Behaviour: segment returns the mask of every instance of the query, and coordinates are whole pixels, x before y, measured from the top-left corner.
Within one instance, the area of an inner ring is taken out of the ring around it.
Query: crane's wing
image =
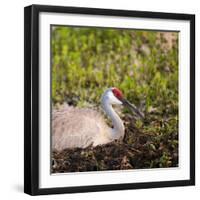
[[[73,148],[77,147],[84,148],[88,146],[92,145],[95,139],[100,133],[101,129],[100,125],[102,120],[98,112],[95,111],[90,109],[80,109],[65,105],[62,109],[52,111],[52,143],[53,149],[60,150],[62,150],[66,148]]]

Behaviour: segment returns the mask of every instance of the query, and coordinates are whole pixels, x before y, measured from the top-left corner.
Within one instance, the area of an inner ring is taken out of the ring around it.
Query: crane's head
[[[107,89],[104,93],[101,100],[102,102],[102,104],[107,103],[111,104],[112,105],[123,105],[127,107],[141,118],[144,118],[144,114],[140,111],[139,111],[135,105],[130,103],[129,101],[125,99],[122,92],[118,88],[114,87]]]

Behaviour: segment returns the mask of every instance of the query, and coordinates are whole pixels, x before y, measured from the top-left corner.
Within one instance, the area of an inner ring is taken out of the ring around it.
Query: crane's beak
[[[140,110],[139,112],[139,108],[138,110],[137,107],[133,104],[131,104],[128,100],[124,99],[121,99],[122,102],[124,106],[128,107],[131,111],[135,113],[142,119],[144,119],[144,112],[143,114]]]

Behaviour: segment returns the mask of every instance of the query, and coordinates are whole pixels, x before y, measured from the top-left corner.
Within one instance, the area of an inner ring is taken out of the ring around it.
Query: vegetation
[[[53,108],[66,102],[70,105],[81,107],[89,107],[100,110],[99,103],[101,95],[106,88],[114,86],[120,88],[127,99],[137,105],[145,114],[145,120],[141,121],[137,119],[127,110],[122,107],[121,116],[125,122],[126,130],[126,134],[124,140],[101,146],[95,148],[89,147],[86,149],[75,149],[71,150],[67,149],[62,152],[53,152],[52,172],[82,171],[99,170],[124,169],[150,168],[161,167],[174,167],[178,166],[178,33],[174,32],[165,32],[134,30],[99,28],[90,28],[66,27],[58,26],[52,28],[51,48],[52,58],[52,96]]]

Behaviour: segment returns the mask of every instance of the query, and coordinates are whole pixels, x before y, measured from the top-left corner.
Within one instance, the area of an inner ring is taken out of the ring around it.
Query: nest
[[[121,141],[115,141],[111,143],[105,145],[101,145],[94,147],[89,147],[84,149],[78,148],[70,149],[66,149],[60,152],[54,151],[52,153],[52,173],[80,172],[91,171],[116,170],[140,169],[151,168],[178,167],[178,148],[173,146],[169,143],[171,135],[169,135],[162,137],[158,140],[158,137],[154,137],[153,135],[141,133],[137,128],[129,124],[129,126],[125,134],[125,138]]]

